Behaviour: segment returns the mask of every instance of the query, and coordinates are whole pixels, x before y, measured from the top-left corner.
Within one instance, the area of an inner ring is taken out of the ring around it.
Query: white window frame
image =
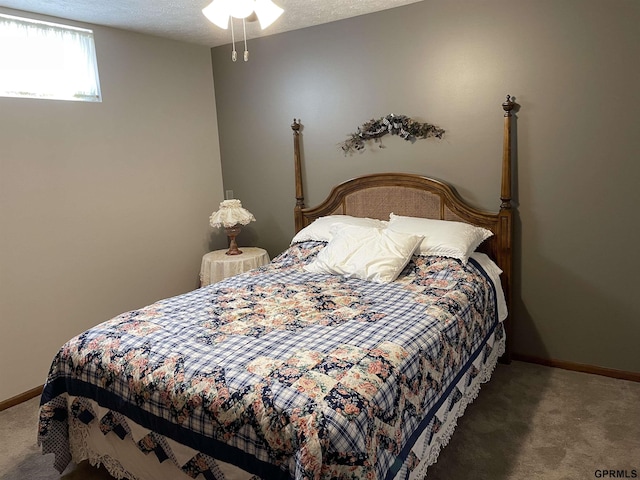
[[[99,79],[95,44],[92,30],[14,16],[0,13],[0,96],[95,102],[102,102]]]

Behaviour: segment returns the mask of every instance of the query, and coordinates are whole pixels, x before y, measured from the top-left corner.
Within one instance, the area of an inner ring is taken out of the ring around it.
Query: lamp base
[[[243,253],[238,247],[236,240],[236,236],[240,233],[241,229],[241,225],[236,225],[232,227],[225,227],[225,231],[229,239],[229,248],[225,255],[238,255]]]

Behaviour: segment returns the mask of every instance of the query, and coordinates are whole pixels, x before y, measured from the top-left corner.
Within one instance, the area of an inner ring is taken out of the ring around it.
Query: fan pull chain
[[[242,21],[243,25],[244,39],[244,61],[247,62],[249,58],[249,53],[247,47],[246,28],[245,20],[243,17]]]
[[[233,24],[233,20],[231,17],[230,22],[231,26],[232,42],[232,61],[235,62],[237,61],[237,54],[235,46],[235,40]]]

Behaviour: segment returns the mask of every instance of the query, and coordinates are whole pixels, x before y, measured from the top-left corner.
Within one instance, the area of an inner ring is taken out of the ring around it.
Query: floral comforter
[[[325,244],[307,241],[293,246],[260,269],[120,315],[87,331],[65,343],[53,361],[41,400],[39,439],[45,453],[56,452],[56,467],[62,471],[69,461],[67,423],[71,417],[89,423],[97,415],[81,401],[88,398],[114,414],[100,418],[100,430],[124,437],[128,434],[116,420],[123,415],[158,434],[137,442],[140,449],[154,452],[162,460],[162,437],[196,449],[202,456],[178,467],[193,477],[206,472],[205,478],[216,478],[213,467],[202,459],[217,459],[235,464],[262,478],[330,479],[383,479],[401,464],[411,465],[411,445],[420,429],[439,427],[428,419],[446,390],[501,325],[497,319],[494,286],[471,259],[465,267],[454,259],[415,256],[395,283],[383,285],[335,276],[306,273],[302,268]]]

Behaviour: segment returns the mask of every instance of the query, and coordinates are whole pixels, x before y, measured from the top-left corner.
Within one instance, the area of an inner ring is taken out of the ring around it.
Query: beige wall
[[[208,225],[208,216],[223,199],[210,49],[103,27],[94,27],[103,99],[102,104],[9,98],[0,98],[0,329],[0,402],[42,384],[52,359],[60,345],[70,337],[117,314],[197,287],[201,256],[217,242]]]
[[[479,208],[494,210],[499,206],[499,175],[502,135],[502,102],[506,93],[514,95],[521,106],[517,121],[516,201],[519,205],[515,256],[514,342],[518,353],[629,371],[640,371],[640,307],[637,298],[640,234],[638,223],[640,155],[637,114],[640,109],[640,43],[638,39],[640,4],[637,0],[454,0],[426,0],[408,6],[248,42],[251,61],[231,63],[229,45],[212,50],[225,189],[232,189],[258,220],[239,236],[240,244],[257,244],[268,248],[272,256],[283,250],[292,236],[294,198],[291,123],[294,117],[302,119],[307,205],[312,206],[323,199],[331,185],[356,175],[377,171],[405,171],[450,180],[464,197]],[[445,141],[420,140],[412,145],[396,137],[384,137],[384,149],[374,147],[361,154],[345,158],[336,146],[366,120],[392,113],[403,114],[439,125],[447,130]]]

